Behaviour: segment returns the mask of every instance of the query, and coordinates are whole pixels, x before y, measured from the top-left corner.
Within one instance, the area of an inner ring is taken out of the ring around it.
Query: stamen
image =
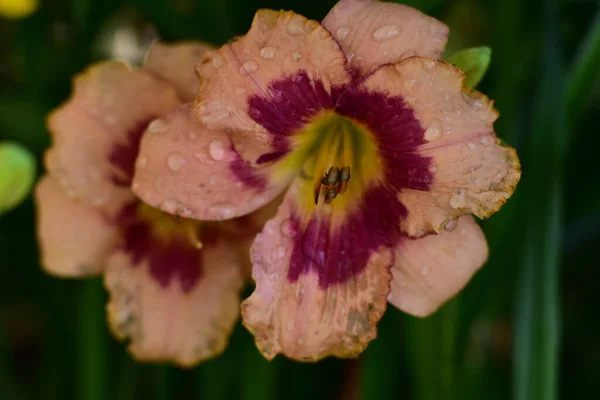
[[[187,227],[188,238],[194,246],[195,248],[199,250],[203,248],[203,244],[200,239],[200,235],[198,230],[198,226],[195,224],[188,224]]]
[[[350,167],[347,166],[342,168],[335,167],[331,167],[327,173],[322,178],[315,188],[315,205],[318,204],[319,197],[322,190],[325,192],[325,196],[324,203],[328,205],[331,204],[332,200],[336,198],[338,194],[342,194],[346,191],[348,182],[350,178]]]

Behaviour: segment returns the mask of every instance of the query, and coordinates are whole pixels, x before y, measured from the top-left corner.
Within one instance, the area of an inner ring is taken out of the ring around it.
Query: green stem
[[[83,282],[82,297],[79,311],[80,329],[79,341],[80,351],[80,400],[103,400],[108,398],[107,391],[108,387],[107,378],[107,339],[105,322],[105,296],[101,279],[89,279]]]
[[[596,81],[600,80],[600,9],[596,14],[593,22],[582,44],[578,55],[570,69],[566,80],[565,103],[565,109],[567,128],[572,129],[576,119],[583,109]]]

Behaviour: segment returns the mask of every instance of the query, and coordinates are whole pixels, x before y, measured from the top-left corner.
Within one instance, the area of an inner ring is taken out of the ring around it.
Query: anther
[[[348,182],[350,178],[350,168],[351,167],[347,166],[341,169],[340,176],[340,182],[339,186],[338,191],[340,194],[344,194],[347,188]]]
[[[336,168],[338,167],[331,167],[327,173],[325,173],[320,182],[316,184],[314,191],[315,195],[315,204],[318,204],[320,194],[322,190],[325,192],[324,204],[331,204],[332,200],[336,198],[337,195],[345,192],[347,187],[347,183],[350,178],[350,167]]]

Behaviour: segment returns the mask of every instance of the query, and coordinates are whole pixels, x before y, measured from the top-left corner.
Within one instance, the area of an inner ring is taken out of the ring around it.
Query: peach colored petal
[[[288,182],[271,183],[262,175],[262,171],[247,164],[234,149],[230,139],[223,131],[207,129],[193,114],[191,103],[175,109],[163,118],[155,121],[144,135],[134,177],[133,190],[143,201],[166,212],[189,218],[205,220],[223,220],[245,215],[267,204],[283,191]]]
[[[244,131],[258,140],[268,143],[269,138],[264,128],[255,122],[248,112],[248,99],[255,94],[272,99],[278,95],[268,87],[272,81],[304,71],[311,82],[318,80],[322,82],[326,91],[330,93],[333,87],[348,83],[350,78],[346,68],[346,58],[339,46],[329,33],[319,23],[292,12],[278,12],[270,10],[261,10],[256,13],[250,30],[247,35],[213,52],[207,53],[205,62],[197,68],[202,80],[196,111],[201,120],[210,128]]]
[[[323,20],[323,26],[331,32],[341,45],[348,56],[349,63],[352,69],[357,69],[362,76],[380,65],[397,62],[405,58],[417,55],[438,59],[442,54],[446,44],[449,31],[448,27],[440,21],[425,15],[413,8],[400,4],[387,3],[374,0],[340,0]]]
[[[41,264],[46,271],[54,275],[68,277],[79,277],[96,275],[102,272],[106,261],[118,238],[118,233],[115,226],[110,224],[104,216],[97,210],[69,197],[61,186],[51,176],[44,176],[38,182],[35,191],[35,199],[37,207],[37,232],[41,255]]]
[[[188,292],[184,292],[174,280],[166,287],[161,286],[150,274],[146,264],[133,266],[129,255],[122,252],[115,253],[109,260],[105,277],[105,284],[110,293],[110,301],[107,307],[109,323],[112,331],[120,340],[130,339],[129,350],[139,361],[174,362],[183,367],[191,367],[202,361],[220,354],[226,346],[229,336],[238,317],[240,296],[242,285],[241,271],[236,254],[225,243],[220,243],[215,247],[206,246],[203,250],[202,274],[196,285]]]
[[[115,179],[127,179],[129,171],[125,171],[111,160],[111,155],[118,146],[127,146],[132,137],[139,134],[151,120],[165,113],[179,103],[175,90],[169,85],[154,78],[148,73],[132,69],[119,62],[105,62],[92,67],[74,80],[74,92],[71,98],[48,117],[48,124],[53,140],[53,145],[46,155],[46,165],[50,174],[64,186],[70,194],[96,207],[100,207],[111,213],[117,212],[123,204],[132,198],[128,187],[115,185]]]
[[[413,108],[416,117],[425,131],[424,136],[427,143],[418,147],[418,154],[432,159],[430,170],[435,178],[428,192],[407,189],[398,195],[409,211],[408,218],[402,221],[400,228],[411,236],[419,237],[432,231],[438,232],[445,227],[451,230],[457,216],[471,213],[481,218],[486,218],[498,210],[512,194],[520,178],[520,164],[514,149],[503,145],[494,133],[493,123],[498,116],[489,99],[480,93],[463,88],[464,75],[458,68],[446,63],[421,57],[413,57],[392,65],[382,67],[362,83],[367,90],[380,91],[392,96],[401,96],[407,104]]]
[[[486,261],[488,254],[488,247],[483,233],[471,215],[458,218],[457,227],[453,232],[444,232],[413,240],[407,239],[401,242],[395,251],[395,262],[392,272],[391,291],[388,299],[391,304],[404,311],[413,315],[423,317],[433,313],[445,302],[454,296],[465,286],[472,276]]]
[[[199,85],[199,80],[195,73],[195,67],[202,62],[205,52],[212,50],[214,48],[207,44],[199,42],[190,41],[171,44],[161,42],[157,42],[153,45],[148,54],[145,61],[144,69],[172,84],[176,89],[182,99],[186,102],[192,101],[198,93]]]
[[[315,361],[327,356],[346,357],[356,357],[376,335],[375,326],[385,310],[391,275],[389,269],[393,261],[391,250],[383,248],[372,254],[364,271],[360,274],[342,283],[335,283],[325,288],[319,285],[319,277],[316,271],[303,274],[295,281],[290,281],[288,274],[293,243],[293,237],[297,234],[290,225],[291,205],[288,198],[280,208],[277,216],[267,223],[262,233],[258,235],[251,250],[253,265],[253,276],[256,282],[256,291],[242,303],[243,324],[254,334],[257,346],[266,358],[271,359],[280,353],[297,360],[306,361]]]

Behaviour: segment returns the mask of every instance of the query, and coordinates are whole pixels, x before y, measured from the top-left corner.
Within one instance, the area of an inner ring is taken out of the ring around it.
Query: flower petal
[[[270,10],[261,10],[256,13],[250,30],[247,35],[213,52],[209,52],[204,63],[198,67],[198,72],[203,80],[197,100],[197,114],[209,128],[228,129],[243,131],[257,140],[269,144],[269,138],[265,129],[254,120],[260,120],[260,116],[249,113],[249,101],[254,95],[272,99],[279,98],[283,94],[270,87],[271,82],[289,76],[299,76],[302,72],[309,82],[321,81],[323,92],[330,93],[337,87],[349,83],[350,77],[346,69],[346,57],[329,32],[318,23],[292,12],[278,12]],[[285,113],[283,109],[273,109],[274,114]],[[301,92],[297,96],[311,96],[314,94]],[[298,113],[306,113],[306,109],[298,109]]]
[[[256,291],[241,304],[244,324],[254,335],[258,347],[265,357],[271,359],[279,353],[300,361],[315,361],[331,355],[338,357],[356,357],[376,335],[376,324],[385,310],[391,275],[389,269],[393,261],[392,251],[384,247],[372,252],[363,271],[344,280],[331,282],[324,286],[320,272],[305,265],[307,272],[296,276],[290,271],[297,237],[304,234],[291,220],[293,209],[291,198],[287,197],[277,215],[267,223],[262,233],[258,235],[251,250],[253,265],[253,276],[256,282]],[[307,250],[316,258],[319,251],[313,248]],[[323,254],[322,258],[332,256]]]
[[[414,8],[400,4],[386,3],[375,0],[340,0],[323,20],[323,25],[334,35],[348,56],[350,67],[359,71],[362,76],[380,65],[397,62],[405,58],[417,55],[438,59],[442,54],[446,44],[449,31],[448,27],[439,21],[423,14]]]
[[[498,210],[512,194],[520,178],[520,165],[515,150],[502,144],[495,134],[492,125],[498,115],[489,99],[480,93],[463,87],[464,74],[457,68],[444,62],[413,56],[396,64],[382,67],[360,84],[363,89],[401,97],[411,107],[424,132],[424,143],[415,148],[416,154],[431,160],[428,172],[433,178],[428,190],[404,189],[399,192],[400,201],[409,209],[408,217],[401,222],[401,229],[410,236],[419,237],[433,231],[438,232],[449,224],[450,230],[457,216],[471,213],[481,218],[486,218]]]
[[[118,233],[115,226],[110,223],[99,211],[87,205],[69,197],[63,187],[50,176],[40,178],[35,190],[35,199],[37,206],[37,232],[41,254],[41,264],[50,274],[67,277],[77,277],[97,275],[103,271],[106,261],[118,238]]]
[[[391,304],[404,311],[413,315],[423,317],[432,313],[445,302],[459,292],[471,278],[474,273],[485,263],[488,255],[488,247],[483,233],[471,215],[458,218],[457,228],[451,232],[444,232],[413,240],[407,239],[400,242],[395,251],[395,262],[392,272],[391,291],[388,299]]]
[[[154,78],[148,73],[131,69],[119,62],[106,62],[93,67],[75,79],[73,96],[66,103],[51,114],[48,120],[48,125],[53,137],[53,146],[46,155],[46,165],[50,174],[68,189],[69,193],[91,205],[104,208],[110,213],[117,212],[131,197],[129,186],[140,135],[151,120],[165,113],[179,103],[177,94],[171,86]]]
[[[148,54],[144,65],[144,69],[165,80],[174,86],[182,99],[186,102],[192,101],[198,93],[199,85],[199,80],[195,73],[195,67],[202,62],[205,52],[212,50],[213,46],[199,42],[188,41],[171,44],[157,42],[153,45]]]
[[[240,291],[242,287],[241,270],[236,254],[230,250],[230,246],[224,243],[218,243],[216,247],[205,246],[202,251],[201,275],[192,288],[182,287],[175,279],[166,284],[157,280],[146,263],[135,265],[129,254],[122,252],[117,252],[110,258],[105,276],[105,282],[111,297],[107,308],[110,327],[116,336],[121,339],[130,338],[129,349],[136,359],[143,361],[166,362],[174,362],[183,367],[191,367],[204,360],[220,354],[226,346],[229,335],[238,317]],[[159,268],[170,268],[168,264]]]
[[[162,119],[154,121],[143,138],[132,187],[135,193],[147,203],[166,212],[189,218],[205,220],[220,220],[245,215],[265,205],[282,192],[288,181],[271,183],[264,173],[264,167],[253,167],[242,158],[233,146],[229,136],[222,131],[208,129],[193,115],[191,103],[175,109]]]

